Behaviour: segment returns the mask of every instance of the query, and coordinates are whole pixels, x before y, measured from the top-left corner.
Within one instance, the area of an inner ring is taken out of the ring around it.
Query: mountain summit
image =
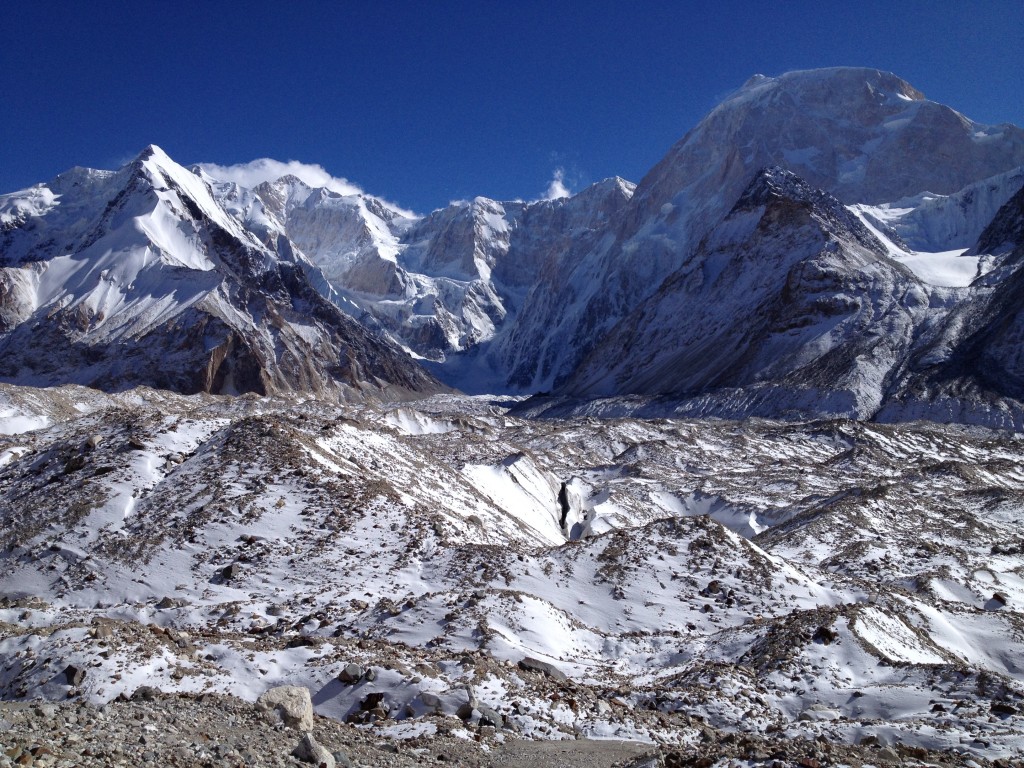
[[[909,83],[890,73],[864,68],[836,68],[790,72],[778,77],[755,77],[726,99],[685,136],[643,180],[640,194],[669,198],[705,174],[727,183],[763,167],[782,166],[847,203],[885,203],[924,192],[951,194],[969,184],[1024,164],[1024,130],[1012,125],[989,126],[976,123],[947,106],[929,100]]]

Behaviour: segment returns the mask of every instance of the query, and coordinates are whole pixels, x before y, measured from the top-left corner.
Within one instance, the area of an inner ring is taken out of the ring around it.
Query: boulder
[[[1005,715],[1013,715],[1018,713],[1018,708],[1012,703],[1004,701],[993,701],[990,706],[990,710],[993,714],[998,716]]]
[[[428,713],[442,713],[442,701],[440,697],[433,693],[427,692],[420,692],[419,698],[423,706]]]
[[[902,763],[901,757],[892,747],[886,746],[881,749],[877,754],[878,759],[881,761],[893,763]]]
[[[840,713],[836,710],[830,708],[826,705],[822,704],[814,704],[800,713],[797,719],[801,722],[809,722],[830,721],[839,719]]]
[[[222,568],[220,574],[223,579],[227,581],[234,579],[241,575],[242,571],[240,564],[236,562]]]
[[[812,637],[812,641],[820,644],[829,645],[838,640],[839,636],[837,632],[830,627],[826,626],[819,626],[816,629]]]
[[[495,728],[502,728],[504,724],[503,717],[493,709],[483,704],[478,704],[476,708],[479,713],[479,724],[481,727],[492,726]]]
[[[156,604],[156,608],[162,610],[181,607],[187,605],[187,601],[181,598],[173,598],[169,596],[165,596]]]
[[[348,684],[355,684],[361,679],[365,673],[364,669],[361,665],[354,663],[347,663],[338,674],[337,678],[340,682]]]
[[[322,768],[336,768],[336,761],[334,756],[323,746],[316,742],[312,734],[307,732],[303,736],[299,743],[293,751],[291,755],[303,761]]]
[[[567,681],[567,676],[552,664],[530,657],[525,657],[517,663],[520,669],[541,673],[556,681]]]
[[[279,686],[268,690],[257,699],[256,705],[259,710],[265,713],[266,719],[272,723],[281,721],[288,727],[299,730],[308,731],[313,727],[313,708],[310,694],[307,688],[299,686]]]
[[[76,687],[80,685],[84,680],[86,675],[86,671],[84,668],[69,664],[63,673],[67,684]]]

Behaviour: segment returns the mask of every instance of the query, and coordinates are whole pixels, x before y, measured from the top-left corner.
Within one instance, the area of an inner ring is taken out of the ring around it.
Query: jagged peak
[[[198,178],[195,174],[175,161],[161,148],[155,144],[150,144],[141,151],[126,167],[136,172],[140,171],[150,174],[158,171],[161,175],[179,178],[183,176]]]
[[[612,176],[590,185],[574,195],[569,199],[597,194],[620,193],[627,198],[631,198],[637,186],[637,184],[618,176]]]
[[[171,159],[163,149],[155,144],[148,144],[137,156],[135,161],[142,162],[152,159],[158,162],[171,161]]]
[[[812,216],[820,222],[827,222],[826,227],[835,234],[844,231],[870,251],[881,254],[886,250],[879,241],[841,201],[826,191],[812,185],[795,173],[778,166],[772,166],[760,169],[732,209],[737,212],[784,202],[796,203],[807,208]]]
[[[174,161],[162,148],[155,144],[150,144],[121,170],[127,169],[134,175],[142,174],[162,187],[161,177],[174,180],[180,186],[192,187],[194,182],[203,183],[202,177]]]
[[[294,174],[286,174],[272,181],[261,182],[269,186],[300,186],[306,189],[312,189],[314,188]]]
[[[779,166],[770,166],[762,169],[755,175],[733,208],[740,210],[785,200],[805,204],[857,228],[861,228],[857,219],[840,200],[828,192],[812,185],[796,173]]]
[[[842,205],[834,197],[812,186],[797,174],[779,166],[771,166],[760,169],[755,175],[737,203],[738,208],[764,204],[770,198],[809,201],[819,198],[834,201],[834,205]]]

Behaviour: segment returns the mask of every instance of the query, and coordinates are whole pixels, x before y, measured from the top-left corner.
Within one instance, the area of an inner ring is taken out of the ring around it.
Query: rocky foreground
[[[1024,766],[1024,761],[971,758],[953,753],[872,743],[857,746],[775,736],[737,735],[703,727],[690,747],[672,749],[633,742],[585,740],[526,741],[491,726],[474,726],[452,717],[435,717],[436,734],[392,738],[373,727],[357,727],[313,715],[307,691],[304,704],[273,708],[222,695],[176,696],[142,687],[134,696],[97,706],[80,701],[53,703],[5,702],[0,705],[0,766],[30,766],[43,767],[160,765],[165,766],[412,766],[435,763],[470,766],[627,766],[631,767],[732,765],[757,766],[904,765],[957,766]]]
[[[306,749],[319,764],[338,751],[362,765],[446,760],[455,764],[608,765],[636,760],[755,765],[1011,764],[1024,750],[1024,542],[1019,527],[1024,481],[1020,434],[923,424],[893,426],[843,420],[799,423],[665,419],[524,419],[500,399],[441,396],[412,406],[341,406],[313,399],[184,397],[146,389],[108,396],[85,388],[0,388],[6,435],[0,437],[0,680],[5,760],[22,764],[203,764],[290,764],[305,730],[327,751]],[[269,722],[256,703],[282,685],[305,690],[314,714],[294,728]]]

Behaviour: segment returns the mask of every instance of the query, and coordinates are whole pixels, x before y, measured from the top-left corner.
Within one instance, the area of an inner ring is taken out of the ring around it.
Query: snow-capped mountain
[[[313,391],[340,397],[359,391],[434,392],[441,386],[386,340],[373,335],[317,291],[330,289],[320,273],[285,238],[248,230],[222,208],[203,179],[179,166],[157,147],[149,147],[136,159],[115,173],[75,168],[48,183],[0,199],[0,376],[21,382],[46,385],[73,382],[113,390],[142,384],[184,392],[236,393],[241,392]]]
[[[918,195],[921,203],[951,194],[1024,165],[1024,131],[1014,126],[987,127],[974,123],[947,107],[925,100],[913,87],[893,75],[874,70],[849,68],[790,73],[777,78],[753,78],[700,122],[642,179],[624,212],[613,221],[600,245],[575,255],[561,282],[554,286],[514,333],[523,343],[503,348],[512,383],[527,385],[525,374],[536,373],[532,384],[541,390],[556,386],[565,394],[586,394],[568,382],[587,355],[603,354],[609,366],[639,368],[644,362],[631,359],[629,348],[600,347],[615,327],[657,291],[665,279],[690,262],[705,238],[729,213],[758,173],[767,166],[787,169],[846,204],[885,203]],[[983,206],[985,195],[964,193],[963,202],[983,218],[1014,192],[1012,173]],[[942,243],[934,250],[947,251],[958,246]],[[559,350],[544,356],[545,343]],[[558,308],[556,313],[542,311],[544,307]],[[732,298],[745,303],[742,292]]]
[[[977,246],[938,253],[916,253],[900,238],[896,226],[918,243],[920,219],[905,228],[907,209],[847,206],[789,172],[776,168],[762,171],[719,225],[706,235],[693,255],[598,345],[563,389],[587,397],[630,393],[649,397],[627,402],[613,400],[583,406],[586,411],[612,414],[668,412],[678,415],[752,416],[811,418],[833,416],[895,420],[926,418],[1020,429],[1024,415],[1016,324],[1021,233],[1020,192],[1001,206],[985,231],[970,233]],[[925,198],[942,227],[966,228],[1001,195],[1006,178],[1020,177],[1019,171],[950,198]],[[579,408],[561,401],[549,414]],[[892,228],[879,220],[888,215]]]
[[[895,75],[869,69],[839,68],[752,78],[681,139],[638,185],[610,178],[567,198],[529,202],[474,198],[420,217],[352,187],[292,173],[244,184],[218,166],[196,166],[190,174],[161,153],[157,166],[175,170],[138,180],[139,194],[124,192],[134,172],[71,171],[53,182],[2,198],[5,291],[0,308],[7,348],[3,372],[11,380],[64,381],[35,349],[70,348],[74,378],[108,387],[142,381],[183,390],[324,389],[323,379],[343,380],[341,357],[316,358],[336,346],[294,301],[288,313],[241,310],[241,294],[220,275],[289,273],[353,340],[364,333],[350,318],[386,336],[451,386],[474,392],[530,393],[553,390],[560,397],[635,396],[658,399],[676,412],[726,415],[896,417],[902,412],[1016,425],[1020,409],[1014,386],[962,381],[942,387],[921,384],[922,371],[958,358],[957,349],[996,331],[990,309],[1015,271],[1013,229],[997,244],[989,225],[1024,183],[1024,131],[1012,125],[984,126],[930,100]],[[388,369],[347,378],[396,382],[413,391],[434,386],[393,351],[365,354]],[[162,374],[136,380],[94,358],[116,337],[119,360],[138,358]],[[166,344],[187,361],[174,363],[137,341],[156,327],[167,330]],[[233,331],[260,326],[259,341],[227,342],[218,322]],[[1006,345],[993,345],[988,367],[1012,376],[992,355],[1011,354]],[[379,343],[371,333],[354,345],[364,351]],[[229,263],[239,248],[248,266],[240,270]],[[290,318],[268,330],[266,314]],[[118,206],[136,206],[118,218]]]
[[[711,408],[719,412],[732,408],[753,413],[777,410],[782,402],[791,407],[817,408],[821,413],[874,412],[880,396],[870,388],[881,357],[897,360],[904,354],[916,304],[904,297],[909,271],[888,257],[884,245],[835,197],[811,187],[791,173],[777,168],[766,170],[755,179],[722,222],[703,239],[699,248],[586,359],[565,388],[593,395],[613,395],[623,392],[683,397],[722,390],[728,393]],[[759,403],[739,405],[741,387]],[[613,350],[630,350],[614,359]]]
[[[593,185],[571,198],[530,202],[501,202],[482,197],[449,205],[424,217],[416,217],[368,194],[343,194],[324,188],[314,188],[294,177],[284,177],[249,190],[205,176],[222,206],[265,243],[283,234],[321,269],[334,288],[362,309],[414,355],[439,364],[434,369],[453,383],[476,390],[482,386],[505,390],[507,375],[491,349],[515,327],[515,320],[538,282],[559,281],[562,255],[572,248],[586,251],[631,196],[634,185],[616,177]]]
[[[1024,156],[1020,128],[979,126],[877,70],[841,69],[753,79],[698,124],[637,186],[614,177],[564,199],[528,202],[475,198],[420,216],[291,164],[262,162],[259,174],[180,166],[154,146],[117,172],[74,169],[45,184],[0,197],[0,696],[1,732],[25,740],[0,760],[53,764],[55,751],[22,731],[45,720],[55,740],[88,731],[88,759],[101,762],[94,725],[131,699],[133,742],[117,763],[293,762],[287,755],[251,755],[204,734],[168,761],[154,750],[154,733],[185,739],[183,716],[145,703],[189,697],[189,712],[224,693],[241,721],[253,701],[285,684],[316,715],[346,722],[385,764],[433,763],[430,745],[458,739],[478,764],[505,762],[497,748],[517,739],[633,739],[664,748],[629,765],[1011,765],[1024,751],[1024,589],[1020,511],[1024,490]],[[490,392],[480,398],[446,392],[400,404],[391,400],[442,390],[414,356],[452,384]],[[501,395],[552,389],[528,400]]]

